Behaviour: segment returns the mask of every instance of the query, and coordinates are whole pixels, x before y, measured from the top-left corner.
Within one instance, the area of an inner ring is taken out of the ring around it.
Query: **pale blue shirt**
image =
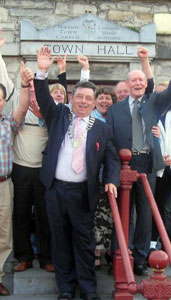
[[[101,113],[96,109],[94,109],[91,114],[91,116],[102,121],[102,122],[106,123],[106,119],[104,118],[103,117]]]

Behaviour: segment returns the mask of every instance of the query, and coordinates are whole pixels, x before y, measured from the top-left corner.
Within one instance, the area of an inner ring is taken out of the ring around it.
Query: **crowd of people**
[[[109,190],[119,201],[120,167],[119,150],[125,148],[132,150],[131,169],[146,173],[152,192],[156,193],[157,201],[169,236],[171,239],[171,169],[171,145],[170,141],[171,127],[171,87],[169,82],[162,88],[162,82],[153,93],[154,83],[148,57],[148,50],[142,47],[138,48],[137,54],[141,62],[142,70],[133,70],[129,72],[127,78],[112,88],[102,86],[98,89],[90,80],[90,71],[88,59],[84,56],[78,56],[78,62],[81,66],[80,80],[73,88],[71,98],[68,102],[66,72],[66,57],[52,57],[51,52],[46,46],[37,51],[38,70],[35,75],[21,61],[21,89],[19,94],[9,77],[4,60],[0,54],[0,200],[1,204],[0,213],[0,295],[9,295],[9,291],[2,283],[3,270],[4,264],[13,248],[15,260],[14,272],[22,272],[33,267],[34,252],[31,240],[31,229],[33,206],[36,218],[36,235],[38,246],[38,258],[40,267],[49,272],[54,272],[59,290],[58,300],[69,300],[74,298],[76,286],[79,285],[80,299],[91,300],[100,300],[96,292],[96,273],[101,267],[101,250],[105,250],[105,256],[108,262],[112,262],[114,253],[118,246],[107,196]],[[153,236],[157,240],[159,236],[154,223],[152,227],[152,214],[144,191],[141,183],[138,179],[131,189],[130,232],[130,239],[129,243],[134,257],[134,274],[146,276],[148,272],[146,261],[150,250],[150,243]],[[55,61],[59,69],[58,84],[48,85],[48,70]],[[5,38],[0,38],[0,48],[5,42]],[[158,189],[165,191],[159,194]]]

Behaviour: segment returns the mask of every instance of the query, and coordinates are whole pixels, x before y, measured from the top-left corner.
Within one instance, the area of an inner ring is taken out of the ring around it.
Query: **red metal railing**
[[[147,178],[146,174],[142,173],[144,174],[139,174],[138,176],[142,181],[143,186],[150,205],[155,222],[163,244],[165,250],[169,258],[169,262],[171,263],[171,244],[166,231],[163,221],[161,217],[155,200],[149,184]]]
[[[120,249],[124,267],[127,281],[128,285],[132,285],[132,288],[136,287],[135,288],[135,292],[137,291],[136,284],[134,276],[132,269],[131,263],[129,258],[128,249],[125,238],[124,233],[122,227],[120,216],[116,200],[114,196],[114,194],[112,194],[109,192],[108,191],[108,196],[112,212],[113,218],[114,223],[118,240],[119,247]]]
[[[131,300],[135,297],[133,296],[137,291],[143,295],[147,299],[152,299],[169,300],[171,297],[171,280],[167,279],[163,272],[168,263],[168,256],[171,263],[171,245],[157,206],[147,179],[147,177],[145,173],[140,174],[136,171],[131,170],[128,164],[132,157],[131,150],[124,149],[119,152],[122,163],[122,167],[120,175],[121,182],[120,187],[120,215],[118,208],[115,196],[108,191],[108,195],[112,212],[116,232],[120,249],[116,251],[113,262],[113,271],[115,282],[115,290],[112,297],[116,300]],[[167,253],[160,251],[153,251],[156,253],[151,253],[149,259],[150,264],[154,269],[154,273],[151,275],[149,280],[144,280],[138,285],[136,284],[132,268],[133,266],[133,259],[131,251],[128,249],[129,237],[129,195],[133,182],[136,182],[139,178],[141,179],[158,229],[165,249]]]

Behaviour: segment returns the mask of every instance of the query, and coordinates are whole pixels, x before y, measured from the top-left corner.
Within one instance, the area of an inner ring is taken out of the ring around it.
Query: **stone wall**
[[[21,56],[20,51],[20,23],[22,19],[29,19],[37,29],[42,29],[63,21],[83,15],[87,12],[91,12],[92,14],[109,21],[115,22],[119,25],[126,27],[132,30],[139,31],[145,25],[155,22],[157,31],[156,55],[151,64],[153,69],[156,83],[169,78],[171,73],[171,2],[163,0],[155,1],[156,0],[132,1],[100,1],[102,0],[94,1],[83,0],[78,1],[66,0],[35,0],[0,0],[0,24],[3,34],[7,39],[6,46],[2,48],[2,53],[7,64],[8,71],[11,77],[19,87],[19,72]],[[131,64],[127,62],[118,62],[114,60],[113,62],[109,62],[97,63],[91,60],[91,80],[95,79],[101,81],[105,80],[114,81],[124,79],[127,72],[134,67],[139,67],[139,63]],[[80,68],[76,62],[69,62],[67,66],[67,72],[69,80],[75,80],[79,78],[79,72]],[[36,62],[26,62],[36,71]]]

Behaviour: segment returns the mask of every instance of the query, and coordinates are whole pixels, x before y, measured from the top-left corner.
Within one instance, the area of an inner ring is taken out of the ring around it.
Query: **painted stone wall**
[[[81,16],[86,13],[90,13],[103,19],[114,22],[121,26],[125,27],[137,32],[144,26],[155,22],[157,33],[156,52],[156,56],[151,62],[156,83],[170,78],[171,70],[171,2],[163,0],[157,1],[153,0],[135,1],[93,1],[51,0],[38,0],[34,1],[30,0],[0,0],[0,24],[3,34],[7,39],[6,44],[2,49],[2,53],[6,62],[11,77],[19,88],[19,72],[21,56],[20,29],[20,24],[22,19],[30,20],[37,29],[42,29],[53,26],[57,23]],[[125,79],[126,73],[131,69],[140,67],[138,61],[130,63],[124,60],[119,62],[114,59],[113,62],[107,60],[100,63],[93,59],[90,61],[91,71],[91,79],[101,81],[105,80],[114,81]],[[67,67],[67,76],[69,80],[77,80],[79,77],[80,68],[76,61],[69,61]],[[36,68],[35,58],[31,59],[27,58],[26,62],[35,72]],[[53,68],[50,75],[52,79],[56,77],[58,70]]]

